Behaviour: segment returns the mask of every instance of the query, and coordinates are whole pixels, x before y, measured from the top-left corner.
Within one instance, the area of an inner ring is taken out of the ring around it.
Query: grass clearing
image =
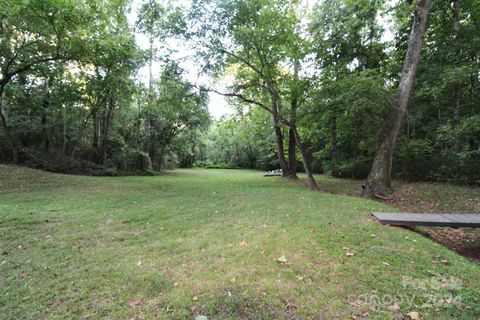
[[[480,315],[480,267],[433,241],[405,230],[382,226],[370,220],[370,211],[393,210],[386,205],[361,198],[314,192],[278,178],[264,178],[260,172],[243,170],[210,170],[200,169],[178,170],[156,177],[84,177],[52,174],[24,168],[0,165],[0,277],[2,284],[0,303],[0,319],[99,319],[191,319],[199,313],[213,319],[346,319],[367,317],[371,319],[408,318],[407,313],[417,311],[423,319],[478,319]],[[387,299],[380,303],[366,303],[366,297]],[[388,297],[397,297],[400,309],[396,311]],[[405,285],[416,281],[427,286],[422,288]],[[287,258],[286,264],[276,261],[282,255]],[[451,297],[461,297],[461,301],[447,301]],[[437,306],[429,306],[428,302],[438,302]]]

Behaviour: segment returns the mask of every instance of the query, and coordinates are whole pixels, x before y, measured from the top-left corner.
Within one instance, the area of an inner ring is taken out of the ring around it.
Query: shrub
[[[206,169],[239,169],[239,167],[229,164],[224,163],[221,163],[217,164],[210,164],[205,166]]]
[[[28,159],[25,163],[27,166],[38,169],[59,173],[77,174],[94,175],[104,175],[104,167],[87,160],[78,160],[68,155],[63,155],[59,153],[44,153],[32,150],[24,149]]]
[[[115,155],[114,164],[110,167],[114,167],[124,172],[130,172],[144,174],[149,174],[153,173],[152,164],[151,160],[149,156],[146,152],[126,146],[124,146],[119,153]]]

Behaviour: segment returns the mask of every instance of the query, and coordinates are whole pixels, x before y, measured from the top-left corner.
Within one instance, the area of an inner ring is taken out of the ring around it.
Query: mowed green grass
[[[152,177],[86,177],[52,174],[24,168],[2,165],[0,171],[0,319],[191,319],[200,314],[212,319],[398,319],[409,319],[408,312],[418,312],[422,319],[480,319],[480,267],[428,239],[407,230],[379,225],[370,218],[370,211],[393,210],[379,203],[359,198],[310,191],[302,186],[277,178],[263,178],[261,172],[241,170],[179,170]],[[285,255],[286,264],[276,260]]]

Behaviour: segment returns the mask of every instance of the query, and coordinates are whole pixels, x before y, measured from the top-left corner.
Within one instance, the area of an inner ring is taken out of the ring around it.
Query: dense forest
[[[173,167],[237,167],[267,170],[281,168],[284,176],[295,179],[298,171],[306,171],[314,188],[313,173],[327,173],[335,177],[368,178],[374,193],[389,193],[389,176],[404,179],[480,183],[480,6],[477,0],[392,1],[376,0],[329,0],[312,2],[289,0],[197,0],[186,2],[145,0],[132,3],[126,0],[34,0],[28,1],[2,0],[0,7],[0,84],[1,104],[0,161],[18,163],[55,172],[101,175],[146,174]],[[233,114],[216,121],[209,113],[211,95],[223,95],[234,110]],[[190,63],[207,82],[192,82],[187,79],[184,60],[179,51],[187,52]],[[380,188],[375,186],[377,174],[388,178]],[[149,44],[143,49],[136,40],[141,35]],[[147,82],[139,75],[142,69],[149,72]],[[160,72],[154,72],[154,65],[160,65]]]

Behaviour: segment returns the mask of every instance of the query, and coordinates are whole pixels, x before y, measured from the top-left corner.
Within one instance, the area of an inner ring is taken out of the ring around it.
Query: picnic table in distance
[[[282,176],[282,170],[280,169],[276,170],[273,170],[269,171],[264,174],[265,177],[280,176]]]

